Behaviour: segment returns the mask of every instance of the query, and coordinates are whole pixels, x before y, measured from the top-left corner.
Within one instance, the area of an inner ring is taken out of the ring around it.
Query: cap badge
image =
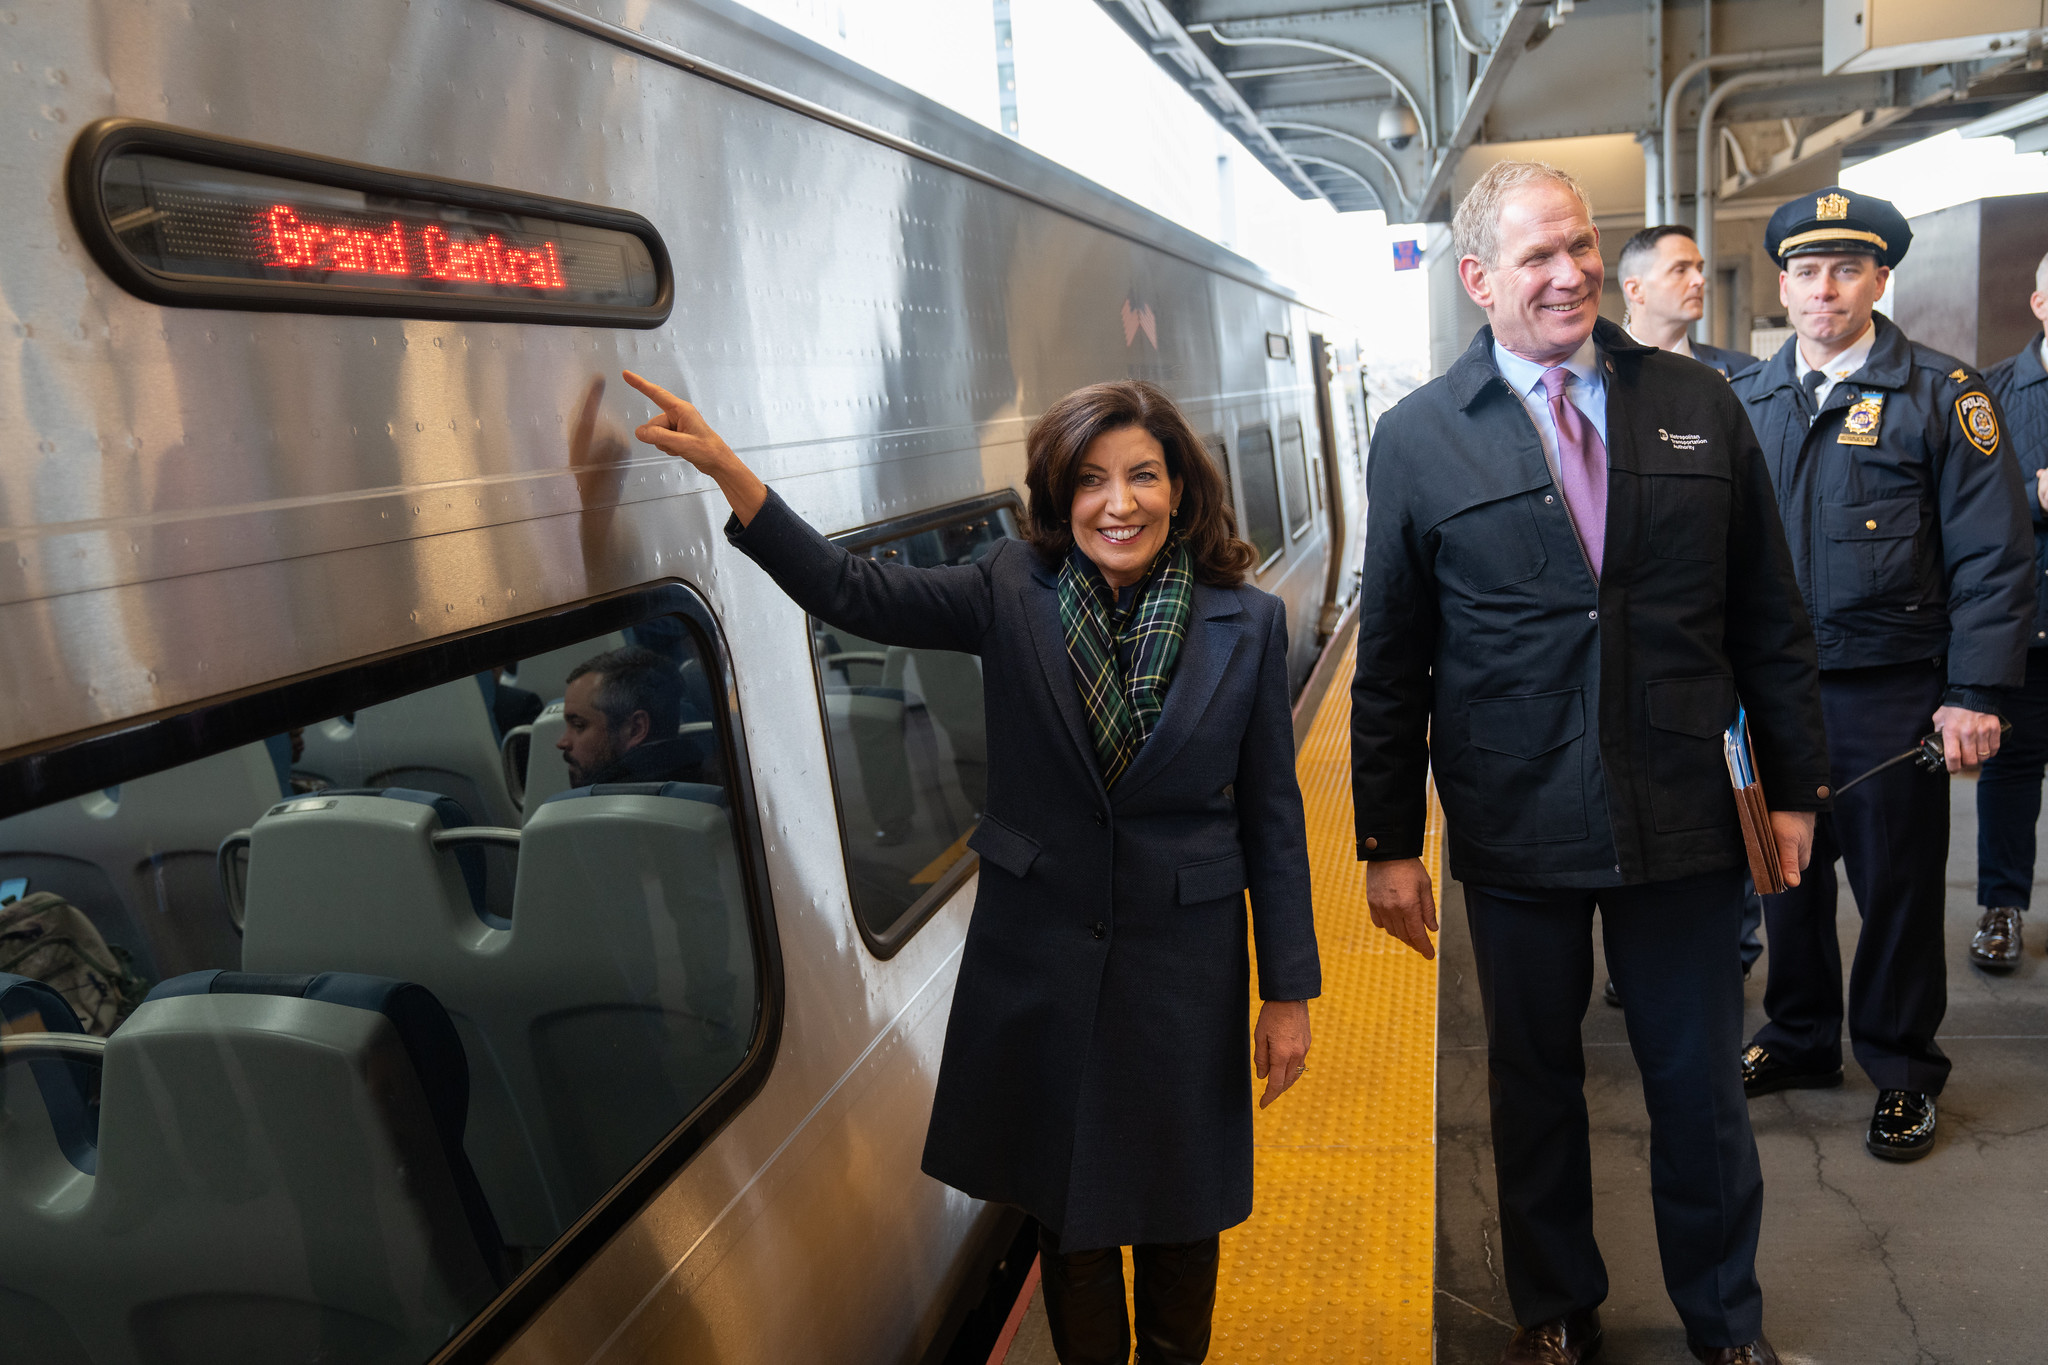
[[[1965,436],[1980,452],[1988,456],[1996,452],[1999,439],[1999,429],[1991,400],[1982,392],[1973,392],[1958,398],[1955,408]]]
[[[1817,197],[1816,202],[1816,221],[1838,221],[1847,219],[1850,204],[1847,197],[1838,193],[1831,193]]]
[[[1867,391],[1846,411],[1842,427],[1837,439],[1838,444],[1861,446],[1874,446],[1878,444],[1885,395],[1883,391]]]

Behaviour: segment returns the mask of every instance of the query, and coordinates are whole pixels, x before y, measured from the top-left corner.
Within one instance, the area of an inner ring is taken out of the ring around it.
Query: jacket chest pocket
[[[1653,557],[1676,560],[1718,562],[1725,558],[1730,514],[1731,485],[1727,478],[1716,475],[1652,474],[1646,477],[1649,506],[1649,551]]]
[[[1723,735],[1736,716],[1736,694],[1732,676],[1716,675],[1696,678],[1652,680],[1647,685],[1649,795],[1655,827],[1660,831],[1675,831],[1724,825],[1735,815],[1723,744]]]
[[[1475,593],[1486,593],[1537,577],[1548,560],[1526,494],[1466,508],[1440,523],[1437,529],[1439,539],[1438,568],[1448,570]]]
[[[1831,610],[1844,610],[1869,605],[1907,605],[1915,594],[1917,549],[1920,529],[1920,498],[1911,495],[1856,503],[1822,504],[1828,578],[1826,600]]]
[[[1469,834],[1476,842],[1497,846],[1583,839],[1587,827],[1583,753],[1585,722],[1581,689],[1523,696],[1475,700],[1469,704],[1469,737],[1478,802]]]

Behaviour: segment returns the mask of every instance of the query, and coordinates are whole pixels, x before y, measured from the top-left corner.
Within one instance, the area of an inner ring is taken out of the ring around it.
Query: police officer
[[[1796,336],[1736,384],[1766,456],[1798,579],[1816,630],[1831,772],[1836,787],[1938,729],[1950,771],[1974,766],[1998,750],[2004,694],[2021,683],[2035,609],[2031,545],[2018,467],[2005,453],[1998,409],[1981,377],[1955,359],[1913,342],[1873,307],[1912,238],[1907,223],[1890,202],[1832,187],[1782,205],[1767,225],[1766,247],[1781,265],[1780,293]],[[1951,1066],[1934,1039],[1946,1009],[1943,916],[1949,821],[1948,783],[1906,763],[1844,793],[1818,822],[1811,870],[1797,888],[1765,900],[1770,949],[1765,1024],[1741,1059],[1747,1093],[1841,1085],[1842,978],[1835,924],[1835,858],[1843,859],[1863,920],[1849,985],[1848,1021],[1855,1057],[1880,1091],[1865,1147],[1876,1157],[1911,1161],[1933,1146],[1937,1099]]]
[[[2025,685],[2012,700],[2013,731],[1995,758],[1985,764],[1977,788],[1980,921],[1971,946],[1971,960],[1981,968],[2000,973],[2013,971],[2022,957],[2022,915],[2028,906],[2035,865],[2035,829],[2040,813],[2044,764],[2048,766],[2048,475],[2042,468],[2048,464],[2048,338],[2035,334],[2019,352],[1992,367],[1984,377],[2007,423],[2005,446],[2021,472],[2033,523],[2038,609],[2028,639]],[[2029,307],[2048,331],[2048,255],[2037,266]]]

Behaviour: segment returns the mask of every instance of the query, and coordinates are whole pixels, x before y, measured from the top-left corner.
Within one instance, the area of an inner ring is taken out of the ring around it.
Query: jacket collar
[[[2031,336],[2027,344],[2015,358],[2013,370],[2013,384],[2023,387],[2048,380],[2048,369],[2044,369],[2042,354],[2043,337],[2039,335]]]
[[[1244,611],[1236,590],[1215,587],[1195,581],[1188,628],[1158,724],[1116,786],[1115,797],[1121,799],[1163,768],[1196,731],[1241,637]],[[1025,590],[1025,608],[1041,673],[1070,737],[1100,794],[1104,794],[1093,739],[1081,706],[1058,609],[1057,569],[1040,562],[1034,563],[1032,577],[1042,591]]]
[[[1489,324],[1480,328],[1466,352],[1451,366],[1446,375],[1454,401],[1461,410],[1468,409],[1491,383],[1503,379],[1493,356],[1494,336]],[[1656,350],[1637,341],[1618,325],[1604,318],[1596,320],[1593,336],[1597,354],[1609,357],[1642,355]]]
[[[1875,333],[1868,358],[1862,368],[1836,386],[1837,392],[1864,385],[1890,389],[1903,388],[1910,377],[1913,361],[1912,344],[1901,329],[1882,312],[1872,314]],[[1798,387],[1803,364],[1798,354],[1798,339],[1795,333],[1763,366],[1757,383],[1762,394]],[[1829,407],[1835,406],[1831,391]]]

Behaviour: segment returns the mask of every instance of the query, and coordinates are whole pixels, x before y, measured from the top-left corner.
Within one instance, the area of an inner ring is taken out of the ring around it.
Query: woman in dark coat
[[[1263,1005],[1252,1036],[1267,1105],[1306,1070],[1309,999],[1320,992],[1301,799],[1295,778],[1283,605],[1244,580],[1254,552],[1233,534],[1225,484],[1183,416],[1160,390],[1136,381],[1089,386],[1057,402],[1028,434],[1029,542],[1005,541],[978,564],[925,569],[877,564],[833,546],[769,491],[688,403],[629,372],[625,377],[664,411],[635,434],[714,478],[735,509],[726,535],[814,617],[876,642],[971,652],[983,658],[989,773],[987,810],[969,842],[982,860],[923,1160],[925,1172],[973,1196],[1020,1206],[1040,1222],[1046,1304],[1059,1359],[1072,1365],[1129,1359],[1120,1246],[1134,1246],[1139,1361],[1200,1362],[1208,1350],[1219,1232],[1252,1211],[1252,1114],[1244,1029],[1249,975],[1244,894],[1249,889]]]

